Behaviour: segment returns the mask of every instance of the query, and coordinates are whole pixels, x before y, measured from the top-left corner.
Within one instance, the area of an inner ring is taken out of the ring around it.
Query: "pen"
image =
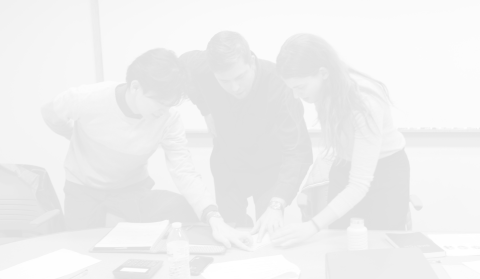
[[[87,275],[88,271],[88,269],[86,269],[81,272],[77,274],[70,278],[71,279],[77,279],[82,277],[86,275]]]

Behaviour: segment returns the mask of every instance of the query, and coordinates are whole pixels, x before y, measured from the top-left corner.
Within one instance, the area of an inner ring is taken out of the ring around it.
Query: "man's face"
[[[226,92],[230,94],[234,97],[238,99],[242,99],[246,97],[249,93],[252,87],[255,76],[255,69],[256,67],[254,59],[250,64],[245,63],[244,58],[239,58],[232,66],[231,68],[225,71],[219,72],[214,72],[214,75],[220,85]]]

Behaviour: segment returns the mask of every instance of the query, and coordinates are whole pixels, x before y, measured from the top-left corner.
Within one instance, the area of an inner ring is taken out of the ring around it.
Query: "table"
[[[109,228],[96,229],[52,234],[18,241],[0,246],[0,270],[63,248],[86,254],[102,261],[88,268],[89,272],[83,279],[92,279],[96,278],[113,279],[112,271],[128,259],[132,258],[166,260],[166,254],[103,253],[90,253],[89,249],[111,230]],[[285,249],[269,246],[262,248],[255,252],[249,252],[231,248],[223,255],[215,255],[215,262],[220,262],[281,254],[288,260],[298,265],[302,271],[300,279],[325,278],[325,254],[329,252],[346,250],[346,231],[325,230],[321,232],[308,241],[293,247]],[[385,239],[384,232],[380,231],[369,231],[369,249],[375,249],[392,247]],[[480,257],[456,258],[447,258],[442,262],[452,264],[463,261],[480,260]],[[440,264],[431,264],[440,279],[450,279]],[[168,278],[165,266],[152,278]],[[200,276],[191,278],[204,278]]]

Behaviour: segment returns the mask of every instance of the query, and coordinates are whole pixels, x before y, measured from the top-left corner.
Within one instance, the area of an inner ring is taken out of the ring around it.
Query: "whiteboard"
[[[204,50],[210,38],[216,33],[223,30],[237,31],[244,36],[257,56],[274,62],[282,44],[290,35],[300,32],[314,33],[328,40],[347,64],[385,83],[394,102],[394,120],[400,128],[425,127],[455,128],[462,127],[480,127],[480,111],[477,107],[480,91],[480,0],[404,0],[400,1],[386,0],[342,0],[328,1],[317,0],[217,1],[99,0],[104,70],[105,80],[124,80],[126,68],[138,55],[152,48],[163,47],[173,50],[179,55],[193,49]],[[185,102],[180,109],[187,130],[203,130],[207,128],[198,110],[190,102]],[[307,126],[314,128],[316,114],[313,105],[305,105]]]

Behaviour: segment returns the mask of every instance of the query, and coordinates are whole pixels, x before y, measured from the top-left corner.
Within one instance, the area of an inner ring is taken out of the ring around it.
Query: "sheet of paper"
[[[271,244],[272,244],[269,234],[265,234],[261,242],[257,242],[258,240],[259,234],[256,234],[252,236],[254,242],[253,243],[253,249],[256,250],[262,248]]]
[[[232,279],[271,279],[286,274],[289,276],[281,278],[299,278],[301,270],[294,264],[285,259],[282,255],[275,255],[277,256],[272,256],[256,258],[212,264],[202,273],[202,276],[207,279],[223,279],[227,278]]]
[[[458,264],[460,265],[443,265],[444,270],[446,271],[450,278],[451,279],[480,279],[480,274],[474,271],[468,267],[464,265]]]
[[[141,223],[137,223],[119,222],[109,233],[109,234],[96,244],[95,247],[103,247],[108,248],[113,247],[151,247],[159,238],[164,232],[170,221],[166,220],[161,222]]]
[[[480,277],[480,261],[473,261],[469,262],[464,262],[463,264],[473,270],[479,274],[479,279]]]
[[[69,250],[65,249],[61,249],[56,251],[28,261],[16,265],[0,272],[0,279],[52,279],[59,278],[83,270],[101,260]]]
[[[428,234],[428,237],[433,241],[439,246],[446,251],[447,256],[461,256],[480,255],[480,234]]]

